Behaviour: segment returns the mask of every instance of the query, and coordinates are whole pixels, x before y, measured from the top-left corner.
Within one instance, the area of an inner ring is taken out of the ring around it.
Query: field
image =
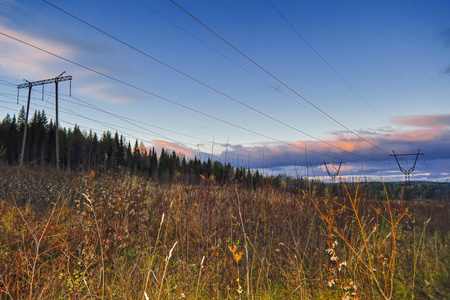
[[[344,184],[346,197],[335,197],[327,193],[318,195],[313,188],[288,192],[265,185],[254,190],[231,184],[223,186],[206,179],[197,185],[159,183],[125,173],[115,176],[93,172],[79,173],[56,172],[52,168],[38,167],[30,169],[0,165],[0,298],[5,299],[412,299],[450,299],[450,234],[449,205],[423,202],[403,202],[386,198],[378,201],[360,198],[357,184]]]

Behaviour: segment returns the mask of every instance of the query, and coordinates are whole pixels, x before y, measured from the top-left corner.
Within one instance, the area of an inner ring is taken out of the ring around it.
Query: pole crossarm
[[[329,170],[328,166],[325,160],[324,159],[324,164],[326,168],[326,170],[330,178],[334,179],[339,175],[340,171],[343,161],[342,159],[339,163],[339,166],[337,170],[336,169],[335,165],[337,165],[337,163],[330,162],[330,164],[332,164],[336,172],[335,174],[331,174]]]
[[[66,72],[65,71],[53,78],[30,82],[24,79],[25,83],[19,84],[17,86],[17,103],[19,103],[19,90],[23,88],[28,88],[28,95],[25,126],[23,137],[22,148],[19,162],[21,166],[23,163],[25,152],[25,146],[27,131],[28,116],[29,112],[31,91],[33,86],[37,86],[42,85],[53,83],[55,84],[55,121],[56,157],[55,161],[57,169],[59,169],[59,138],[58,129],[59,125],[58,118],[58,83],[64,81],[70,81],[70,91],[71,89],[71,84],[72,76],[69,75],[63,76]],[[44,86],[42,89],[42,95],[44,95]],[[71,92],[68,93],[71,95]]]
[[[396,154],[394,150],[393,151],[394,154],[389,156],[393,156],[395,157],[398,164],[400,170],[406,175],[408,175],[414,172],[418,159],[420,155],[425,155],[422,153],[420,153],[420,148],[418,152],[419,153],[413,154]],[[398,159],[399,156],[413,156],[415,155],[416,157],[414,164],[411,168],[407,170],[401,166],[401,165]]]
[[[408,200],[408,185],[410,182],[411,173],[413,173],[416,167],[418,159],[420,155],[425,155],[422,153],[420,153],[420,148],[416,154],[396,154],[394,150],[393,151],[393,155],[390,155],[390,157],[393,156],[395,157],[399,167],[400,171],[405,174],[405,190],[404,199]],[[415,155],[416,156],[414,164],[411,168],[407,169],[406,169],[402,167],[398,158],[400,156],[405,156],[407,160],[408,155],[409,156],[413,156]]]
[[[72,76],[70,75],[66,76],[58,76],[54,78],[42,80],[31,82],[27,82],[20,84],[16,85],[18,89],[41,85],[58,82],[70,80],[72,80]]]

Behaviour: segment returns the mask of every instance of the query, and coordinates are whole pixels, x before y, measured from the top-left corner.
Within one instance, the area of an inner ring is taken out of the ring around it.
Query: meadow
[[[23,168],[0,164],[0,299],[450,299],[450,234],[449,205],[422,201],[401,201],[388,198],[373,200],[363,197],[358,184],[344,184],[344,194],[337,197],[326,191],[319,194],[313,186],[289,191],[266,185],[252,189],[233,183],[223,185],[207,179],[195,185],[156,182],[125,172],[114,175],[91,172],[73,173],[61,171],[48,167]]]

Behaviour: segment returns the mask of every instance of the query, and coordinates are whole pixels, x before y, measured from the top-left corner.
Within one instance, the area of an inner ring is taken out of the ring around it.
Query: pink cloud
[[[424,129],[407,131],[396,134],[392,134],[388,136],[384,137],[384,139],[392,141],[397,141],[420,142],[433,141],[443,136],[447,131],[443,128],[436,128],[434,129]]]
[[[366,149],[372,147],[370,144],[356,137],[353,137],[343,136],[338,139],[337,138],[333,140],[327,141],[327,142],[346,151],[350,151],[350,152],[354,151],[358,149]],[[331,149],[335,152],[338,152],[342,150],[329,146],[326,147]]]
[[[432,128],[441,128],[450,127],[450,114],[440,114],[438,115],[424,115],[402,116],[398,116],[393,118],[392,120],[395,124],[409,126],[413,127]]]
[[[170,152],[174,151],[179,155],[181,154],[182,156],[191,157],[193,158],[195,155],[195,151],[181,144],[166,141],[162,140],[153,140],[152,142],[154,145],[155,149],[159,154],[161,150],[163,147],[166,151],[170,151]]]

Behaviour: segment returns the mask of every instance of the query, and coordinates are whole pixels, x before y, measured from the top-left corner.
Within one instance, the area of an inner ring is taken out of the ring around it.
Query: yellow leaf
[[[233,253],[233,257],[237,264],[242,257],[243,253],[241,250],[241,252],[237,252]]]

